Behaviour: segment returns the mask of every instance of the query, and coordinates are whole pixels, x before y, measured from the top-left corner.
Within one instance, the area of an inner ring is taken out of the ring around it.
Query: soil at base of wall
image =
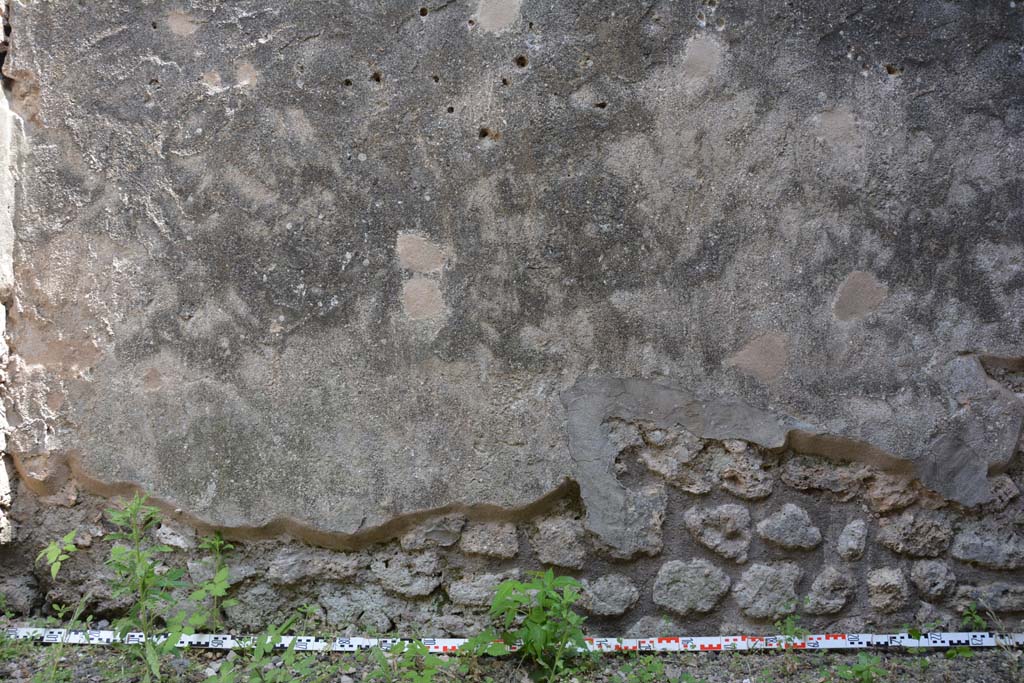
[[[634,656],[601,656],[564,679],[576,683],[609,683],[623,681],[693,681],[699,683],[771,683],[777,681],[797,683],[828,683],[841,681],[840,672],[857,663],[857,653],[823,652],[799,654],[789,657],[776,653],[693,654]],[[879,665],[886,673],[878,681],[974,683],[1018,683],[1024,676],[1024,652],[1017,650],[975,651],[972,657],[948,659],[940,651],[921,656],[902,653],[877,653],[881,660]],[[141,680],[121,651],[108,648],[70,648],[64,654],[59,667],[63,680],[79,683],[130,683]],[[190,683],[210,680],[226,657],[224,653],[202,652],[185,652],[179,657],[167,660],[164,666],[167,681]],[[433,679],[439,683],[447,681],[492,681],[496,683],[530,683],[530,672],[520,661],[512,659],[481,659],[478,674],[439,673]],[[13,683],[29,683],[33,675],[45,667],[49,650],[43,646],[22,646],[14,653],[0,652],[0,679]],[[403,680],[399,678],[371,678],[376,666],[369,657],[343,653],[319,656],[325,670],[340,663],[342,668],[323,683],[354,683],[367,680]],[[649,664],[653,659],[663,664],[663,672],[651,678],[630,677],[630,667]],[[243,656],[234,656],[236,666],[245,661]]]

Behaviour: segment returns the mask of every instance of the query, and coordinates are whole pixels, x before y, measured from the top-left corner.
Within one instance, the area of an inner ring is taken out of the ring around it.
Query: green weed
[[[858,683],[874,683],[884,678],[887,674],[884,668],[881,667],[881,657],[863,652],[859,652],[857,662],[852,665],[841,665],[837,667],[837,674],[841,679],[855,681]]]
[[[571,608],[580,598],[581,584],[573,577],[557,576],[550,569],[544,572],[533,572],[531,581],[507,580],[498,586],[490,608],[490,616],[500,624],[500,639],[509,644],[521,641],[520,656],[537,667],[549,683],[553,682],[570,670],[570,663],[585,646],[582,627],[586,619]],[[489,631],[480,638],[492,641],[498,639],[494,631]]]

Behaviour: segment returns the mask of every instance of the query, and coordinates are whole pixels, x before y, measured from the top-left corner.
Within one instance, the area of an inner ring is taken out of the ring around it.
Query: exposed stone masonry
[[[667,487],[665,522],[650,530],[662,549],[652,557],[626,562],[615,559],[585,528],[573,501],[564,499],[544,514],[517,522],[479,521],[448,513],[416,524],[393,542],[348,552],[266,542],[243,542],[230,562],[240,604],[228,610],[233,627],[254,628],[305,601],[318,606],[324,624],[353,633],[365,630],[467,635],[479,628],[496,585],[508,578],[523,578],[525,569],[549,566],[584,579],[582,609],[590,614],[593,629],[625,633],[664,620],[686,625],[688,632],[714,632],[727,626],[764,631],[785,614],[801,614],[802,624],[855,630],[937,620],[955,627],[956,613],[972,600],[1007,620],[1024,611],[1024,566],[1017,523],[1024,513],[1022,496],[1012,492],[997,509],[971,510],[946,503],[916,482],[886,475],[867,467],[691,437],[666,430],[665,443],[689,439],[686,468],[708,462],[701,474],[708,487],[696,494],[679,475],[684,469],[650,470],[642,457],[620,459],[623,478],[639,467],[635,487]],[[54,585],[38,571],[30,578],[6,575],[0,584],[16,609],[40,608],[42,599],[70,601],[80,585],[96,591],[94,609],[101,615],[117,606],[97,580],[100,534],[95,515],[85,515],[84,550],[66,569],[69,579]],[[20,527],[25,543],[41,542],[48,520],[60,517],[26,492],[14,498],[16,518],[43,517]],[[195,557],[196,531],[170,520],[158,532],[161,540]],[[736,471],[746,479],[770,483],[771,495],[753,500],[732,490]],[[860,482],[884,480],[891,500],[914,501],[880,513],[869,488]],[[188,564],[189,574],[197,580],[209,575],[209,563],[193,558]],[[1008,489],[1022,474],[1017,468],[1001,484]],[[626,456],[636,447],[629,439],[621,444]]]

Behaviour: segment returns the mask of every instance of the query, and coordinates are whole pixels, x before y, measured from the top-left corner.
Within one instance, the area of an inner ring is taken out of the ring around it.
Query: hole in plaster
[[[478,134],[480,139],[485,139],[489,138],[493,140],[497,140],[500,136],[499,132],[488,127],[481,127]]]
[[[378,71],[374,71],[371,76],[371,80],[372,80],[377,83],[381,83],[382,79],[382,74]]]
[[[343,85],[347,87],[352,85],[353,83],[351,79],[347,78],[343,80]]]
[[[593,105],[594,107],[600,109],[604,109],[608,107],[607,102],[598,102]]]
[[[426,7],[421,7],[419,10],[419,15],[422,17],[426,17],[429,13],[429,9]]]
[[[453,106],[448,106],[447,108],[447,112],[450,113],[454,113],[455,109]]]
[[[435,83],[438,83],[440,81],[440,77],[438,75],[434,75],[433,74],[432,79]]]
[[[885,64],[884,67],[888,75],[896,77],[902,74],[903,69],[893,64]]]
[[[503,86],[507,86],[509,85],[509,81],[507,78],[503,78],[502,77],[501,82]]]
[[[520,68],[525,68],[528,64],[528,58],[524,55],[518,55],[514,60],[515,64]]]

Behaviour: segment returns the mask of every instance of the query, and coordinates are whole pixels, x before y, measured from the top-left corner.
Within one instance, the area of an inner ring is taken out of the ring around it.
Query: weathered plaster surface
[[[31,142],[18,161],[7,399],[9,449],[22,480],[50,502],[72,502],[78,484],[104,493],[135,485],[199,520],[225,527],[305,530],[348,538],[426,511],[460,509],[481,517],[520,510],[577,481],[590,528],[615,555],[652,551],[652,542],[628,534],[665,504],[657,488],[630,489],[608,471],[607,420],[614,418],[677,424],[708,438],[733,438],[885,464],[968,506],[993,498],[988,474],[1005,470],[1019,441],[1024,410],[1015,388],[986,371],[986,357],[1013,365],[1024,353],[1024,13],[1006,3],[719,2],[451,3],[421,8],[405,2],[117,2],[14,3],[12,49],[4,64],[14,108]]]

